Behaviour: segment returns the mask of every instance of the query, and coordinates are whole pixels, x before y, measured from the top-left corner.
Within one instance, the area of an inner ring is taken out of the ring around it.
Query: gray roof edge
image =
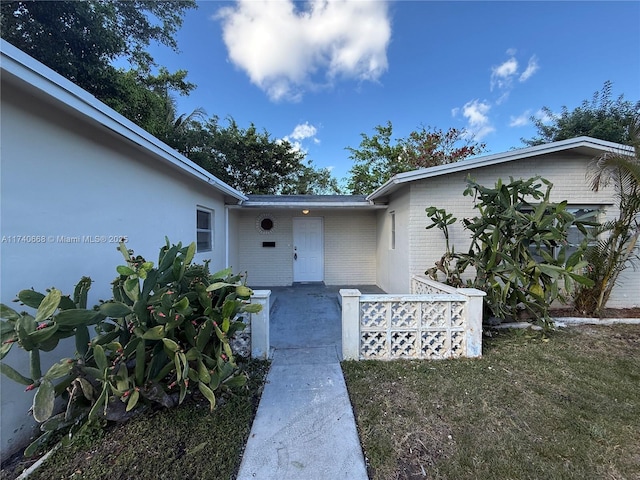
[[[89,118],[161,158],[191,176],[212,186],[222,193],[232,197],[239,201],[246,200],[246,196],[213,175],[100,101],[89,93],[27,54],[4,40],[0,39],[0,50],[1,56],[0,69],[15,76],[31,88],[38,90],[80,114]]]
[[[603,152],[610,151],[619,151],[633,153],[633,148],[629,146],[586,136],[582,136],[550,143],[483,156],[443,165],[401,173],[396,175],[366,197],[370,202],[396,190],[401,185],[412,181],[425,179],[451,173],[503,163],[516,160],[584,147],[594,148]]]
[[[357,208],[376,209],[385,208],[388,206],[366,201],[358,202],[321,202],[317,201],[309,202],[287,202],[277,201],[273,202],[267,201],[252,201],[250,200],[241,202],[238,206],[244,208],[298,208],[321,209],[348,208]]]

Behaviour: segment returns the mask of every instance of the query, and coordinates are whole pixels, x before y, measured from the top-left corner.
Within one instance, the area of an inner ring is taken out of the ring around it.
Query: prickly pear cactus
[[[195,245],[171,245],[168,239],[160,251],[157,265],[137,256],[122,243],[118,246],[126,264],[116,267],[118,276],[112,284],[113,298],[89,310],[86,306],[91,280],[85,276],[76,286],[72,299],[54,288],[43,294],[30,290],[21,291],[17,298],[23,305],[36,309],[35,316],[0,305],[1,361],[16,343],[29,353],[31,361],[30,377],[24,376],[5,363],[0,363],[1,372],[13,380],[27,385],[27,390],[37,389],[32,408],[34,418],[41,423],[45,434],[26,450],[35,450],[55,429],[66,428],[72,433],[82,430],[91,419],[126,420],[137,411],[154,404],[170,407],[181,404],[188,394],[198,391],[209,401],[211,409],[215,408],[217,394],[240,387],[246,383],[246,377],[238,368],[229,340],[244,327],[243,316],[260,311],[260,306],[249,303],[252,292],[229,268],[211,275],[207,265],[193,265]],[[53,350],[61,338],[76,337],[76,357],[62,359],[42,375],[39,352]],[[65,412],[54,415],[55,398],[63,394],[69,399]],[[90,326],[96,333],[91,339]]]

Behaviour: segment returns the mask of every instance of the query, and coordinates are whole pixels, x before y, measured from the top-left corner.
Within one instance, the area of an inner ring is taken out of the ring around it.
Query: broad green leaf
[[[116,271],[121,275],[128,276],[133,275],[137,272],[131,268],[127,266],[123,265],[120,265],[116,267]]]
[[[196,244],[197,243],[193,242],[188,246],[184,261],[185,265],[189,265],[193,259],[196,252]]]
[[[193,368],[189,368],[187,371],[188,375],[188,379],[192,382],[198,382],[200,381],[198,372],[194,369]]]
[[[52,316],[56,310],[57,310],[61,300],[61,292],[53,287],[50,292],[46,295],[40,304],[37,310],[35,318],[36,323],[39,323],[48,318]]]
[[[189,305],[189,299],[185,296],[184,296],[177,302],[173,304],[173,306],[179,313],[183,313],[188,309]]]
[[[7,320],[11,320],[15,321],[19,318],[19,314],[14,310],[4,304],[0,304],[0,318]],[[7,322],[2,322],[3,327],[0,329],[0,333],[4,333],[4,325],[9,323]]]
[[[209,384],[211,380],[211,375],[210,373],[202,361],[203,360],[198,360],[198,375],[199,381],[205,383],[205,384]]]
[[[182,365],[182,379],[185,380],[189,377],[189,372],[190,368],[187,359],[186,361],[186,356],[181,352],[177,352],[176,356],[180,361]]]
[[[262,311],[262,305],[260,304],[257,303],[253,304],[246,304],[242,307],[242,311],[245,312],[253,314],[258,313]]]
[[[102,346],[100,345],[94,345],[93,352],[97,367],[100,371],[104,372],[108,367],[108,362]]]
[[[157,326],[153,327],[145,332],[142,336],[143,339],[152,340],[157,340],[164,339],[165,335],[165,328],[162,324]]]
[[[127,305],[123,303],[119,302],[108,302],[100,305],[99,309],[102,314],[107,317],[116,318],[121,318],[132,313],[132,309]]]
[[[93,386],[89,381],[84,378],[81,377],[77,380],[79,380],[81,389],[84,396],[87,400],[92,401],[95,397],[95,390]]]
[[[89,325],[96,319],[99,314],[99,312],[92,310],[72,309],[62,311],[55,316],[54,319],[55,323],[61,326],[70,326]]]
[[[35,381],[22,375],[14,369],[5,363],[0,363],[0,373],[6,376],[12,380],[18,383],[25,385],[32,385]]]
[[[213,321],[209,318],[202,326],[197,336],[196,342],[196,346],[199,351],[203,351],[206,345],[211,338],[212,333],[213,329]]]
[[[214,393],[208,386],[201,382],[198,382],[198,386],[201,393],[206,397],[210,404],[210,411],[213,411],[215,409],[216,401],[215,395]]]
[[[236,294],[241,297],[249,297],[253,294],[253,290],[248,287],[244,285],[238,285],[236,288]]]
[[[138,339],[140,340],[136,347],[136,354],[135,377],[136,385],[142,385],[144,380],[145,366],[146,368],[145,359],[146,354],[145,349],[145,341],[142,339]]]
[[[51,324],[50,326],[40,329],[38,329],[28,334],[30,340],[35,344],[39,344],[46,341],[54,335],[57,331],[59,327],[57,324]]]
[[[37,309],[45,297],[45,295],[39,292],[32,290],[23,290],[18,293],[18,299],[24,304],[32,308]]]
[[[228,299],[227,301],[226,299],[223,305],[222,312],[223,319],[228,319],[234,316],[237,306],[237,304],[235,300]],[[224,329],[223,327],[223,331],[227,331]]]
[[[50,437],[53,433],[53,431],[47,431],[33,442],[27,446],[23,453],[24,457],[30,457],[36,454],[40,449],[46,445]]]
[[[231,275],[232,273],[232,269],[233,268],[229,267],[223,270],[222,270],[215,273],[210,276],[211,279],[225,279]]]
[[[55,399],[54,384],[48,379],[44,377],[33,399],[33,417],[37,422],[41,423],[50,418],[53,412]]]
[[[103,410],[103,415],[106,411],[108,399],[108,384],[106,382],[98,399],[91,409],[89,413],[89,418],[94,418],[98,413],[101,407]]]
[[[225,381],[224,384],[231,388],[238,388],[244,386],[247,382],[247,377],[244,375],[239,375],[232,377]]]
[[[188,361],[192,361],[198,359],[200,359],[202,356],[201,352],[195,347],[193,347],[189,349],[185,355],[185,356]]]
[[[69,296],[62,296],[61,299],[59,306],[60,310],[66,310],[80,308],[86,308],[86,306],[80,307],[77,306]]]
[[[138,402],[139,398],[140,395],[138,390],[134,390],[132,394],[130,395],[127,403],[126,410],[128,412],[134,408],[135,408]]]
[[[4,358],[9,352],[13,346],[14,342],[10,342],[12,343],[4,343],[0,344],[0,360]]]
[[[169,352],[175,352],[179,351],[180,347],[179,346],[174,340],[167,338],[162,338],[162,340],[164,344],[165,349]]]
[[[217,282],[208,286],[206,289],[209,292],[221,289],[221,288],[230,287],[234,287],[237,285],[233,284],[224,282]]]
[[[139,298],[140,288],[139,280],[136,278],[130,278],[124,281],[124,291],[128,298],[135,302]]]
[[[89,328],[85,325],[79,325],[76,329],[75,339],[76,349],[79,354],[84,356],[88,351],[90,340]]]
[[[74,361],[70,358],[63,358],[58,362],[51,366],[47,372],[45,373],[44,378],[51,381],[60,378],[64,377],[70,373],[74,366]]]

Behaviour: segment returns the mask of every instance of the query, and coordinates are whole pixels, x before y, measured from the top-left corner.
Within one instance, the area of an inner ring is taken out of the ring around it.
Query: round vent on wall
[[[272,215],[268,214],[262,214],[257,217],[256,222],[256,227],[260,233],[265,234],[269,234],[273,232],[276,228],[276,224],[275,220]]]

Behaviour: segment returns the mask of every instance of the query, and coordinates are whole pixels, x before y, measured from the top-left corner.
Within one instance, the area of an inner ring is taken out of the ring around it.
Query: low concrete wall
[[[457,357],[480,357],[482,352],[482,306],[485,293],[476,289],[456,289],[415,275],[411,280],[412,290],[418,292],[407,295],[364,295],[357,289],[340,289],[342,308],[342,338],[343,358],[347,360],[379,359],[383,360],[398,359],[439,359]]]

